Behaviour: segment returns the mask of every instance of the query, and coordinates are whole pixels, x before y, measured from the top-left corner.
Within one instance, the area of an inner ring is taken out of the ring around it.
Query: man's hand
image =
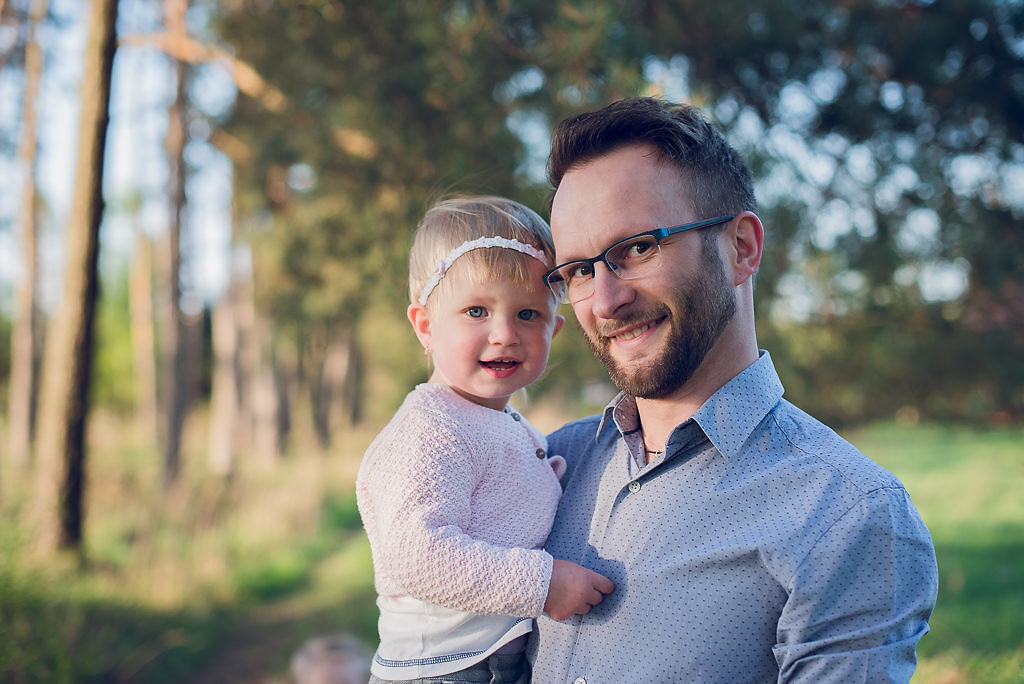
[[[554,620],[563,620],[574,614],[586,614],[594,606],[601,602],[606,594],[611,593],[614,589],[614,583],[606,577],[572,562],[555,559],[547,596],[543,611]]]

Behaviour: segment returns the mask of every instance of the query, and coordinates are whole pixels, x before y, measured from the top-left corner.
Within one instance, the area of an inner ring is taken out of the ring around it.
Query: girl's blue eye
[[[518,313],[518,317],[522,320],[527,321],[534,320],[539,314],[536,310],[526,309],[527,310],[522,310]]]
[[[486,313],[484,308],[479,306],[474,306],[469,308],[466,312],[470,317],[475,318],[479,318],[483,317]]]

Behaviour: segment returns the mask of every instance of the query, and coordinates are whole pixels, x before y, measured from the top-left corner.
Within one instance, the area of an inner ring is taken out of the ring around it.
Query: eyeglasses
[[[660,241],[666,237],[686,231],[718,225],[732,220],[735,216],[722,216],[680,225],[660,228],[636,234],[618,241],[594,258],[571,261],[557,266],[545,274],[546,283],[558,301],[575,303],[594,295],[594,286],[595,264],[602,261],[611,272],[623,279],[635,279],[654,273],[661,265]]]

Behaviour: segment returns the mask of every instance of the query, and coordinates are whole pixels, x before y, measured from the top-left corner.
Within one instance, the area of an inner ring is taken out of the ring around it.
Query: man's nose
[[[621,307],[632,302],[635,297],[635,291],[630,282],[623,279],[610,270],[606,263],[599,262],[600,265],[595,264],[593,280],[594,292],[590,299],[590,303],[594,315],[600,318],[613,318]]]

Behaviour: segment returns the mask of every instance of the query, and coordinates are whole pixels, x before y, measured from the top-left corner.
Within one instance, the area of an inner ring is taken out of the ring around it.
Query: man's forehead
[[[588,258],[602,251],[618,239],[658,227],[683,223],[692,219],[688,194],[677,171],[673,168],[666,168],[660,160],[642,154],[642,150],[634,150],[632,154],[605,157],[574,168],[564,176],[553,198],[551,208],[551,228],[558,262],[576,258]]]

